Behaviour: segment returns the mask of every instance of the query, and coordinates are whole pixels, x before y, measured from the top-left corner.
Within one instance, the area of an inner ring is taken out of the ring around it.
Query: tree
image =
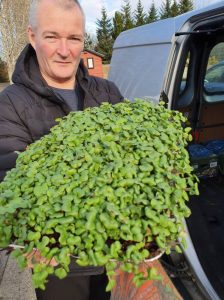
[[[124,20],[123,19],[124,26],[124,30],[126,30],[130,29],[134,27],[131,11],[131,7],[129,2],[128,0],[124,0],[125,4],[122,7],[122,12]]]
[[[116,39],[119,34],[123,31],[123,16],[121,12],[117,11],[116,10],[115,15],[113,19],[113,30],[112,35],[114,40]]]
[[[85,49],[94,50],[95,50],[96,44],[95,40],[94,39],[90,34],[86,32],[85,34],[84,47]]]
[[[24,46],[27,42],[26,32],[26,28],[28,23],[28,14],[30,2],[29,0],[0,0],[0,27],[1,43],[2,41],[0,52],[1,50],[1,58],[5,61],[7,65],[8,73],[10,79],[15,66],[16,60]]]
[[[174,17],[180,14],[179,11],[179,7],[176,1],[177,0],[174,0],[174,1],[171,7],[171,16]]]
[[[96,46],[96,50],[99,52],[103,55],[104,55],[103,61],[105,62],[109,62],[111,58],[112,53],[112,49],[113,41],[114,41],[112,37],[112,27],[111,20],[108,18],[107,13],[105,8],[103,6],[101,13],[102,14],[101,19],[97,19],[96,26],[97,24],[97,29],[96,31],[97,35],[97,39],[98,41]]]
[[[190,0],[180,0],[179,4],[179,8],[180,14],[186,13],[187,12],[193,10],[193,2]]]
[[[5,62],[0,58],[0,82],[5,82],[9,81],[7,69],[7,66]]]
[[[155,7],[154,1],[153,1],[149,10],[148,14],[146,18],[146,23],[150,23],[155,21],[158,20],[157,11]]]
[[[172,17],[171,10],[171,4],[170,0],[165,0],[162,4],[160,11],[160,18],[163,19],[167,18]]]
[[[138,0],[137,7],[135,11],[134,20],[136,21],[134,22],[136,27],[139,26],[144,25],[146,20],[146,14],[144,12],[144,7],[142,5],[141,0]]]

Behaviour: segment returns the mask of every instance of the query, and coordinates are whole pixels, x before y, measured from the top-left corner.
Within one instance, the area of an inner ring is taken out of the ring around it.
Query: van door
[[[220,19],[215,22],[207,23],[195,28],[195,33],[190,34],[186,39],[184,52],[182,52],[183,60],[179,65],[179,72],[174,84],[171,107],[183,112],[188,118],[190,124],[193,130],[193,144],[198,144],[207,147],[208,143],[212,141],[217,141],[224,144],[224,20]],[[211,172],[200,178],[199,189],[200,193],[199,197],[193,197],[189,202],[192,213],[190,218],[186,220],[190,236],[201,265],[209,281],[221,299],[224,299],[224,261],[223,257],[224,249],[224,177],[220,169],[216,168],[216,172],[212,172],[217,164],[222,167],[217,156],[216,165],[209,165],[209,157],[204,160],[207,165],[208,171],[211,167]]]
[[[171,108],[182,111],[188,118],[193,130],[194,140],[195,143],[203,143],[216,139],[224,139],[224,53],[224,28],[220,27],[218,31],[209,31],[190,36],[186,44],[183,62],[180,65],[181,75],[177,76],[172,98]]]

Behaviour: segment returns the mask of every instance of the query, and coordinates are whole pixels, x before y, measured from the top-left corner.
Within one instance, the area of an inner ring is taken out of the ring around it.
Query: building
[[[95,51],[91,50],[85,49],[82,54],[81,57],[84,61],[84,63],[88,70],[90,75],[91,75],[95,76],[104,78],[103,71],[103,66],[102,61],[103,55]]]

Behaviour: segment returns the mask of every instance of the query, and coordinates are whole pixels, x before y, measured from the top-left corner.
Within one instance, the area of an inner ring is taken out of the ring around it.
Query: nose
[[[58,44],[57,53],[62,57],[66,57],[68,56],[70,52],[68,42],[66,39],[60,39]]]

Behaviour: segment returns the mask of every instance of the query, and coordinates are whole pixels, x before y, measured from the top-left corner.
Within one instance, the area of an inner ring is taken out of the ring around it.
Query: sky
[[[107,11],[109,17],[113,18],[115,11],[120,10],[125,1],[121,0],[80,0],[80,3],[82,6],[86,15],[86,31],[92,35],[95,35],[96,29],[96,20],[101,18],[101,11],[102,7],[105,7]],[[200,8],[205,6],[216,2],[220,0],[194,0],[194,4],[195,8]],[[151,5],[152,1],[153,0],[141,0],[143,7],[144,5],[145,11],[148,11]],[[164,0],[154,0],[154,1],[156,8],[160,8],[163,1]],[[132,10],[136,8],[138,0],[130,0],[130,5],[131,3]]]

